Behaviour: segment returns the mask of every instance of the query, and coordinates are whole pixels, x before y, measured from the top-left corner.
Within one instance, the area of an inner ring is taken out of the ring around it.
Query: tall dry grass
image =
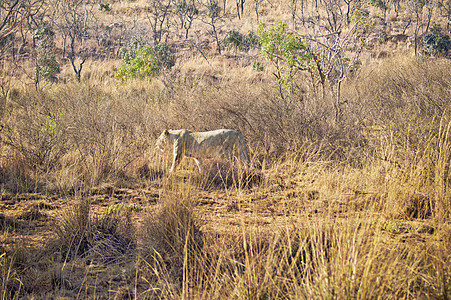
[[[145,185],[158,184],[160,196],[155,208],[143,213],[146,220],[130,237],[132,260],[126,268],[124,279],[113,287],[134,298],[210,299],[339,298],[450,298],[451,205],[449,188],[450,140],[451,121],[449,117],[450,69],[448,60],[431,58],[419,59],[400,55],[366,65],[356,78],[344,82],[342,122],[333,122],[326,100],[300,93],[293,103],[281,103],[273,88],[271,74],[258,74],[251,83],[239,79],[243,67],[216,64],[207,74],[187,66],[179,68],[180,74],[167,74],[151,82],[131,82],[126,86],[116,85],[106,86],[94,80],[80,83],[55,84],[39,91],[16,86],[8,99],[7,112],[3,117],[1,169],[2,193],[14,193],[32,190],[44,193],[77,194],[102,183],[130,186],[137,182]],[[239,167],[230,183],[211,184],[216,175],[222,176],[228,173],[220,167],[198,174],[186,159],[178,174],[168,178],[169,158],[153,149],[154,140],[164,128],[215,129],[222,127],[233,128],[242,132],[246,138],[253,161],[263,167],[256,184],[248,184]],[[61,273],[62,264],[79,259],[110,267],[106,262],[124,257],[115,250],[122,239],[120,220],[105,216],[104,223],[92,218],[89,205],[85,203],[71,209],[59,228],[59,260],[51,270],[54,295],[89,296],[91,271],[83,269],[84,282],[74,278],[80,273]],[[235,226],[206,221],[197,205],[204,192],[225,193],[230,210],[236,213]],[[34,293],[11,288],[11,282],[25,282],[24,268],[15,266],[0,253],[3,295],[20,297]]]
[[[152,253],[145,257],[140,269],[148,280],[148,287],[138,296],[153,299],[161,295],[165,298],[220,299],[261,299],[288,298],[307,299],[342,298],[363,299],[380,297],[416,299],[424,297],[445,298],[449,295],[449,264],[450,226],[435,226],[436,233],[425,237],[419,234],[425,227],[415,228],[406,223],[396,226],[405,226],[400,233],[393,230],[394,222],[378,215],[368,216],[369,211],[357,212],[345,218],[338,218],[326,211],[313,217],[300,215],[285,218],[282,226],[272,225],[265,228],[247,223],[247,215],[242,215],[240,229],[223,235],[200,233],[199,226],[193,218],[193,193],[180,192],[178,184],[165,186],[172,198],[165,197],[158,214],[150,216],[152,221],[148,225],[144,241],[148,242],[145,253]]]
[[[344,84],[343,98],[346,102],[340,122],[333,122],[333,113],[323,98],[303,93],[296,95],[291,103],[282,103],[274,89],[271,73],[252,75],[251,69],[230,65],[226,68],[219,62],[195,69],[188,62],[172,74],[166,74],[150,83],[139,81],[124,85],[110,85],[106,87],[94,80],[81,83],[56,84],[43,91],[17,87],[11,93],[8,102],[8,114],[4,114],[2,135],[3,149],[2,167],[3,189],[13,191],[30,189],[72,193],[106,182],[126,184],[140,176],[157,179],[167,172],[168,157],[163,162],[153,146],[154,140],[164,128],[187,128],[198,131],[222,128],[233,128],[241,131],[246,138],[250,153],[255,163],[269,168],[277,166],[278,158],[286,154],[303,152],[304,144],[321,154],[316,159],[346,166],[380,171],[380,178],[370,178],[374,183],[374,190],[385,191],[381,198],[389,207],[408,206],[407,202],[416,202],[424,211],[419,214],[431,215],[439,207],[444,216],[449,216],[449,203],[445,200],[448,183],[449,120],[448,107],[451,98],[449,62],[445,59],[408,57],[401,55],[367,64],[355,79],[350,79]],[[250,78],[256,77],[248,82],[239,79],[243,72]],[[408,193],[399,191],[398,186],[404,186]],[[393,191],[387,190],[390,185],[395,187]],[[14,182],[21,178],[25,183]],[[9,176],[13,173],[21,176]]]
[[[140,235],[131,235],[138,246],[134,255],[133,248],[126,250],[133,263],[121,266],[120,271],[127,279],[120,282],[116,295],[142,299],[249,299],[288,298],[307,299],[342,298],[365,299],[378,297],[416,299],[425,297],[446,299],[449,295],[451,227],[446,223],[429,226],[390,219],[369,210],[356,210],[345,217],[335,217],[329,209],[312,216],[300,214],[283,217],[280,223],[263,227],[257,223],[249,223],[247,214],[240,215],[238,219],[241,224],[236,231],[219,234],[203,226],[194,209],[199,192],[191,184],[172,181],[164,185],[162,198],[156,212],[146,213],[147,220],[139,229]],[[104,283],[98,269],[113,270],[109,266],[124,258],[124,253],[118,253],[117,232],[101,224],[119,225],[113,222],[93,222],[86,202],[82,202],[69,210],[59,227],[61,233],[56,241],[61,247],[52,256],[51,267],[47,272],[53,286],[51,294],[38,293],[39,289],[31,289],[35,296],[56,295],[70,297],[91,297],[93,289],[100,292]],[[14,267],[1,256],[0,258],[3,284],[3,296],[19,297],[27,295],[30,285],[22,271],[31,261]],[[79,266],[88,262],[92,266],[80,275]],[[319,200],[331,196],[320,191]],[[81,282],[77,276],[84,274],[85,278]],[[105,215],[101,220],[114,220]],[[78,256],[70,251],[80,251]],[[424,230],[431,231],[424,235]]]

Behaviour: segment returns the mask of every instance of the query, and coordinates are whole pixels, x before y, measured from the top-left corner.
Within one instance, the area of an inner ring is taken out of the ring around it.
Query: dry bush
[[[149,148],[144,153],[145,161],[141,162],[141,167],[137,167],[136,171],[144,175],[144,177],[150,180],[157,180],[165,178],[169,175],[169,171],[172,161],[172,151],[169,153],[162,153],[160,149],[156,147],[154,143],[154,139],[151,139]]]
[[[126,167],[135,158],[136,154],[147,149],[147,134],[139,129],[141,123],[137,123],[142,115],[141,107],[137,107],[125,101],[120,101],[104,91],[90,86],[81,86],[78,93],[74,97],[70,87],[61,91],[62,97],[66,102],[64,114],[68,121],[71,132],[70,136],[74,151],[78,154],[84,167],[84,181],[91,185],[95,185],[104,179],[122,175]]]
[[[60,158],[68,151],[68,140],[66,126],[61,126],[60,115],[60,103],[55,103],[51,97],[42,92],[31,90],[22,92],[17,91],[11,94],[15,96],[9,101],[8,109],[12,111],[12,114],[7,114],[3,131],[3,142],[10,147],[13,152],[16,151],[18,155],[23,157],[27,167],[40,172],[46,172],[54,170],[58,168]]]
[[[14,254],[12,255],[7,255],[7,253],[3,251],[0,251],[0,299],[19,299],[20,291],[21,293],[22,286],[19,275],[17,273]]]
[[[24,270],[26,270],[28,266],[30,253],[29,248],[26,247],[24,243],[20,242],[10,246],[6,249],[0,246],[0,299],[22,299],[24,294],[26,293],[25,288],[26,283],[24,281]]]
[[[79,84],[56,85],[51,91],[43,92],[24,91],[17,94],[17,98],[10,101],[11,114],[2,133],[4,137],[3,141],[9,146],[8,152],[24,157],[24,164],[41,175],[45,175],[54,188],[48,187],[63,192],[68,189],[77,190],[86,186],[96,185],[101,181],[123,176],[128,165],[138,157],[144,155],[144,150],[148,148],[149,139],[150,135],[145,128],[146,124],[142,122],[145,110],[139,101],[133,102],[123,101],[98,88],[89,85]]]
[[[178,86],[164,104],[159,106],[157,114],[161,119],[160,123],[166,128],[176,129],[185,128],[196,131],[203,131],[221,128],[232,128],[240,131],[246,138],[251,151],[258,148],[265,155],[272,158],[281,154],[292,145],[304,142],[324,141],[328,143],[333,143],[348,136],[355,136],[334,124],[330,121],[333,114],[328,109],[323,99],[310,98],[300,95],[290,103],[284,102],[278,98],[271,84],[267,82],[263,84],[249,83],[245,81],[222,82],[212,83],[207,87],[199,85],[194,87],[186,85]],[[356,126],[345,128],[349,131],[353,130]]]
[[[211,60],[212,68],[204,74],[192,71],[178,74],[188,76],[185,81],[177,76],[154,80],[150,83],[137,81],[109,89],[93,84],[57,84],[45,91],[16,91],[8,103],[11,113],[5,121],[5,127],[0,133],[8,156],[2,159],[3,184],[7,190],[16,191],[29,188],[44,189],[35,183],[46,182],[45,190],[62,193],[75,192],[106,182],[121,182],[129,180],[161,180],[167,176],[171,158],[154,150],[155,137],[165,128],[186,128],[199,131],[221,128],[235,128],[244,134],[254,162],[264,165],[266,169],[280,169],[280,158],[286,155],[315,152],[314,157],[302,159],[328,165],[311,176],[324,173],[323,185],[312,189],[325,194],[332,192],[323,189],[335,183],[344,189],[332,191],[340,199],[340,193],[371,193],[365,200],[359,199],[364,208],[373,207],[394,217],[413,218],[425,218],[431,216],[449,217],[450,206],[447,201],[448,179],[449,126],[446,110],[450,100],[447,61],[440,59],[419,59],[400,56],[395,56],[363,68],[356,80],[349,79],[344,86],[343,98],[348,100],[340,123],[332,122],[324,99],[309,98],[302,93],[290,103],[282,103],[277,97],[271,84],[270,74],[257,75],[233,65],[224,72],[222,62]],[[259,172],[245,172],[213,163],[200,174],[191,176],[203,189],[214,185],[224,187],[234,186],[241,187],[261,181]],[[347,189],[333,178],[341,178],[342,183],[347,182],[345,168],[360,170],[354,173],[370,182],[367,190],[359,188],[359,180],[350,181]],[[225,78],[213,80],[208,76],[223,73]],[[251,79],[249,83],[237,75],[244,75]],[[9,158],[20,157],[15,165]],[[296,163],[294,168],[304,168]]]
[[[287,198],[305,195],[302,211],[310,211],[318,208],[313,208],[321,202],[321,211],[331,211],[329,213],[362,211],[375,212],[388,218],[398,218],[411,220],[433,218],[437,220],[448,219],[450,214],[449,191],[449,175],[446,168],[450,158],[448,154],[449,149],[447,133],[450,127],[449,122],[443,120],[439,133],[433,131],[427,139],[429,142],[409,156],[408,160],[404,156],[399,160],[405,153],[393,146],[392,141],[386,140],[383,154],[388,156],[386,160],[373,157],[364,165],[357,168],[345,161],[324,159],[321,146],[305,145],[279,159],[266,173],[265,183],[261,188],[281,190]],[[311,194],[316,196],[307,196]]]
[[[221,236],[213,235],[203,235],[203,246],[201,250],[189,251],[185,245],[183,252],[184,261],[197,260],[198,264],[164,264],[166,253],[157,252],[157,262],[149,263],[148,267],[160,281],[154,285],[165,295],[171,298],[186,297],[197,299],[249,298],[253,299],[272,298],[322,299],[332,297],[341,298],[371,298],[380,296],[414,298],[425,296],[440,297],[447,294],[447,288],[440,290],[449,280],[449,276],[444,275],[450,257],[439,253],[443,250],[442,246],[429,252],[415,240],[415,234],[405,238],[412,242],[400,243],[381,230],[379,220],[369,220],[364,216],[353,219],[326,219],[322,216],[312,220],[300,220],[291,227],[269,233],[243,224],[242,235]],[[440,273],[443,279],[440,283],[424,276],[431,271]]]
[[[184,285],[188,279],[190,269],[198,265],[197,256],[200,255],[203,244],[203,235],[193,215],[193,201],[191,198],[188,186],[179,186],[177,182],[171,182],[172,178],[164,185],[163,192],[160,198],[160,206],[158,210],[155,214],[147,216],[143,226],[143,245],[140,254],[144,259],[143,272],[152,278],[149,283],[153,286],[158,286],[161,290],[161,295],[172,295],[181,292],[185,287]],[[149,288],[149,293],[152,293],[153,288]]]
[[[270,74],[257,75],[234,64],[226,72],[220,60],[212,60],[208,73],[200,67],[198,72],[186,70],[179,74],[163,75],[149,83],[135,81],[109,89],[93,84],[82,83],[56,84],[47,91],[16,91],[8,103],[11,113],[5,123],[2,140],[9,145],[8,152],[17,152],[29,168],[45,174],[48,189],[62,192],[76,190],[125,177],[161,178],[165,170],[158,155],[151,150],[155,137],[164,129],[186,128],[197,131],[225,128],[238,129],[246,138],[250,154],[259,163],[266,164],[274,162],[287,150],[305,144],[321,145],[322,159],[341,161],[360,168],[377,159],[409,162],[415,155],[415,150],[425,146],[429,132],[435,128],[439,118],[432,122],[435,113],[446,109],[449,96],[447,62],[440,59],[419,60],[395,56],[382,63],[363,68],[357,80],[349,79],[344,86],[343,99],[347,99],[339,122],[334,122],[327,100],[302,91],[295,95],[290,103],[281,101],[275,93]],[[388,140],[396,149],[396,160],[383,154],[388,145],[382,143]],[[407,144],[413,151],[398,151]],[[408,79],[406,69],[416,70]],[[251,81],[241,80],[239,74],[248,77]],[[209,79],[222,75],[225,79]],[[389,66],[398,64],[399,70]]]
[[[352,83],[352,90],[347,90],[360,102],[362,121],[370,123],[374,121],[379,124],[400,126],[405,122],[413,121],[419,118],[431,118],[441,115],[450,106],[451,92],[450,88],[451,82],[451,73],[449,60],[441,58],[421,58],[402,53],[392,57],[375,61],[362,69],[357,81]]]
[[[247,298],[259,298],[263,297],[276,298],[286,297],[291,298],[306,299],[335,297],[340,298],[371,298],[379,296],[416,298],[420,295],[430,295],[430,290],[439,286],[421,278],[418,272],[423,273],[422,265],[433,258],[422,251],[420,246],[402,244],[387,240],[378,227],[362,219],[341,221],[332,219],[327,221],[321,218],[288,230],[273,238],[257,238],[253,241],[244,242],[240,263],[242,272],[236,272],[230,277],[234,279],[233,289],[225,292],[230,297]]]
[[[56,244],[62,251],[62,260],[67,261],[79,257],[83,257],[96,264],[106,264],[121,258],[132,249],[134,248],[134,243],[131,237],[132,227],[130,216],[127,212],[113,212],[100,217],[95,217],[90,213],[90,202],[82,198],[78,203],[64,213],[55,229],[57,236]]]
[[[270,67],[259,73],[250,67],[256,58],[235,53],[235,57],[193,57],[186,51],[176,68],[148,81],[131,81],[124,85],[116,85],[112,77],[120,62],[86,62],[81,84],[62,81],[73,76],[71,69],[64,69],[59,83],[41,83],[39,91],[26,87],[26,80],[15,84],[2,106],[0,177],[2,192],[38,191],[75,194],[108,181],[118,185],[139,181],[153,194],[160,194],[160,201],[145,208],[146,219],[138,231],[132,226],[130,212],[126,207],[105,215],[94,216],[88,201],[83,200],[66,211],[56,225],[56,249],[36,249],[42,257],[37,261],[30,254],[26,263],[20,250],[7,253],[0,247],[0,298],[78,296],[93,297],[88,291],[93,288],[97,296],[130,298],[250,299],[399,298],[449,298],[451,277],[450,182],[450,134],[449,101],[451,97],[449,59],[415,58],[401,53],[371,62],[343,82],[341,113],[337,122],[328,99],[318,96],[308,78],[300,77],[299,88],[289,101],[282,101],[275,90]],[[232,127],[244,134],[253,162],[263,165],[264,173],[211,160],[200,174],[192,165],[170,177],[168,171],[171,158],[157,152],[152,145],[156,137],[166,128],[185,128],[198,131]],[[145,1],[136,1],[139,10],[129,9],[129,3],[114,3],[115,14],[103,13],[99,20],[111,21],[119,14],[127,27],[145,13]],[[267,1],[261,3],[261,20],[288,19],[288,0],[273,5]],[[39,210],[33,209],[17,215],[24,219],[16,222],[8,215],[0,215],[0,225],[5,233],[12,227],[43,216]],[[112,29],[122,37],[132,28]],[[240,29],[252,28],[253,16]],[[255,14],[250,8],[245,10],[246,17]],[[116,263],[117,272],[106,276]]]
[[[202,171],[193,173],[190,177],[190,181],[194,184],[208,190],[212,188],[220,188],[224,189],[231,188],[241,189],[256,186],[263,181],[263,173],[259,170],[255,168],[242,165],[240,162],[232,162],[216,159],[211,160],[202,161]]]
[[[127,169],[126,175],[132,178],[145,179],[152,181],[164,178],[165,174],[164,166],[162,165],[161,160],[157,160],[154,156],[146,156],[150,158],[141,157],[132,162]]]
[[[33,172],[27,167],[27,163],[25,161],[20,155],[10,154],[0,160],[0,183],[1,185],[0,190],[3,192],[8,192],[16,194],[20,193],[29,192],[33,191],[39,188],[40,183],[33,179]]]
[[[451,212],[451,206],[448,200],[450,176],[447,170],[450,162],[449,152],[451,148],[450,144],[450,134],[451,124],[448,117],[444,117],[438,125],[427,133],[422,142],[412,145],[408,142],[401,147],[399,139],[384,141],[383,146],[387,150],[383,153],[386,157],[385,161],[375,161],[372,167],[380,173],[378,182],[380,189],[385,192],[385,210],[394,217],[411,218],[425,218],[433,216],[439,219],[448,219]]]
[[[445,299],[450,297],[451,293],[451,255],[449,251],[451,244],[451,228],[449,224],[438,227],[438,231],[434,239],[430,244],[428,251],[427,269],[428,273],[424,274],[425,280],[430,280],[434,283],[430,290],[431,294],[435,295],[439,298]]]

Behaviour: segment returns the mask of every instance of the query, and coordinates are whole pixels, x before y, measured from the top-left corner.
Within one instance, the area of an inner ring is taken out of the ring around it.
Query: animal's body
[[[179,130],[164,130],[158,139],[156,145],[162,152],[168,144],[173,144],[173,159],[170,171],[172,173],[180,162],[183,156],[194,158],[200,172],[202,168],[198,159],[222,157],[229,161],[236,157],[246,164],[250,164],[250,161],[246,146],[245,141],[241,133],[237,131],[228,129],[221,129],[212,131],[200,132],[194,132],[184,129]]]

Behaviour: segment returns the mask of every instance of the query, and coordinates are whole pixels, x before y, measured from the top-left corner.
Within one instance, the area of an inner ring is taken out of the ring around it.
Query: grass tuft
[[[82,198],[75,206],[66,211],[55,230],[58,238],[57,243],[61,249],[65,260],[70,260],[76,257],[83,257],[96,264],[103,263],[110,263],[124,256],[126,253],[134,248],[134,243],[131,237],[132,228],[131,230],[130,216],[127,214],[128,210],[117,211],[105,215],[101,217],[92,217],[90,210],[90,202]],[[121,212],[126,214],[121,216]]]

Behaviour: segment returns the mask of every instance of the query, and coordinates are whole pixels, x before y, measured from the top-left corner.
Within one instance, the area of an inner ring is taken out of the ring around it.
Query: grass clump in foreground
[[[337,218],[327,212],[312,217],[298,216],[284,219],[285,227],[264,226],[249,223],[245,215],[240,216],[240,226],[223,234],[215,234],[208,227],[204,233],[193,218],[193,206],[180,194],[162,204],[161,210],[146,226],[147,255],[140,269],[147,278],[154,278],[149,283],[149,289],[142,294],[151,298],[160,295],[169,298],[217,299],[276,299],[280,298],[319,299],[334,297],[341,299],[387,297],[415,299],[421,297],[447,297],[449,293],[449,251],[451,227],[447,226],[436,226],[436,235],[429,234],[425,237],[418,234],[422,229],[395,238],[387,233],[389,224],[381,217],[368,218],[367,213],[360,213],[348,218]],[[153,289],[158,286],[158,293]],[[432,278],[442,278],[438,281]]]
[[[63,259],[68,260],[79,256],[88,258],[92,262],[106,262],[116,259],[135,247],[134,243],[130,236],[132,230],[129,213],[124,210],[105,214],[103,217],[94,217],[90,212],[90,203],[86,200],[81,200],[72,208],[67,211],[56,228],[56,232],[58,239],[57,243],[61,249]]]

